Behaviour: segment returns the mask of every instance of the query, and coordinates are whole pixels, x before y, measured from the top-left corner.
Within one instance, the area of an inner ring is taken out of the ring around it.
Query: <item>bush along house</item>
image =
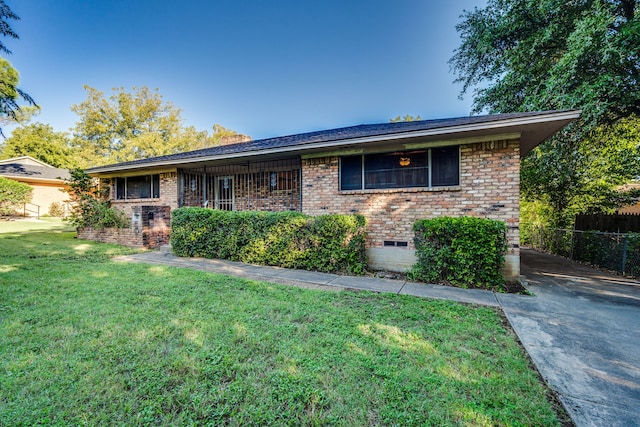
[[[504,274],[507,279],[519,279],[519,159],[556,132],[579,117],[580,110],[504,114],[355,126],[252,141],[147,159],[91,168],[87,172],[109,184],[112,206],[125,211],[131,218],[130,227],[125,229],[79,230],[79,237],[136,246],[156,247],[169,242],[171,210],[185,206],[196,206],[222,210],[299,211],[310,215],[359,213],[367,218],[367,257],[370,268],[405,271],[415,262],[412,226],[416,220],[441,216],[477,216],[504,221],[508,227],[508,250]]]

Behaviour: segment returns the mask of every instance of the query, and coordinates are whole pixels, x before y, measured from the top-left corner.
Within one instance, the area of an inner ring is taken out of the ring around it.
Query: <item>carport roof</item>
[[[94,175],[108,175],[114,173],[166,167],[182,167],[223,160],[256,158],[277,155],[297,155],[335,149],[359,147],[365,144],[414,142],[418,141],[442,141],[507,134],[516,134],[520,137],[521,155],[526,154],[546,139],[580,116],[581,110],[567,110],[563,111],[552,111],[500,114],[417,121],[374,124],[367,124],[258,140],[145,159],[92,168],[86,171]]]

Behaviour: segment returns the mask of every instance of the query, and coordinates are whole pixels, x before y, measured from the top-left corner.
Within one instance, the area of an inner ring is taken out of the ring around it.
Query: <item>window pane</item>
[[[362,188],[362,156],[356,156],[341,157],[340,168],[340,176],[341,190],[353,190]]]
[[[450,186],[459,185],[459,146],[454,146],[450,147],[432,148],[432,186]]]
[[[125,178],[116,178],[116,186],[115,190],[116,194],[116,200],[120,200],[125,198]]]
[[[131,177],[127,178],[127,199],[147,198],[151,197],[151,175],[145,175],[147,176]]]
[[[419,151],[417,152],[398,153],[369,155],[365,156],[365,188],[370,189],[421,187],[428,187],[428,172],[427,151]]]
[[[153,198],[159,198],[160,196],[160,182],[159,175],[152,175],[153,191]]]

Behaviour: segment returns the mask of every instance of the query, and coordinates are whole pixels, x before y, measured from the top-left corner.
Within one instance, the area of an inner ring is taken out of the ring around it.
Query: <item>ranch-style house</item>
[[[519,184],[520,158],[555,133],[580,116],[580,110],[501,114],[418,121],[362,125],[238,143],[171,155],[91,168],[87,173],[108,183],[113,206],[123,210],[131,217],[130,229],[79,230],[80,238],[117,242],[133,246],[157,247],[169,242],[170,211],[183,206],[197,206],[223,210],[300,211],[310,215],[359,213],[367,218],[367,255],[370,268],[404,271],[415,262],[412,225],[416,220],[441,216],[478,216],[504,221],[508,226],[508,252],[506,256],[505,277],[514,280],[519,279]]]

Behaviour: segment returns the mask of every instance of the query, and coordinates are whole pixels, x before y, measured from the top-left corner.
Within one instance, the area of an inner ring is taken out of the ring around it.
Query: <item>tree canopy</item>
[[[406,115],[404,116],[396,116],[395,118],[391,118],[390,121],[391,123],[404,122],[419,121],[423,120],[420,115],[419,115],[415,117],[411,115]]]
[[[619,138],[630,126],[637,125],[640,114],[640,13],[638,0],[585,0],[577,1],[543,0],[489,0],[485,8],[465,11],[457,28],[462,41],[449,62],[463,88],[461,95],[473,89],[473,113],[485,111],[492,113],[545,110],[582,109],[581,119],[558,134],[532,152],[523,162],[521,185],[525,199],[546,201],[553,209],[554,220],[559,227],[567,225],[571,213],[594,210],[605,210],[623,201],[614,194],[618,184],[640,174],[636,160],[632,161],[628,153],[637,153],[637,147],[631,147],[629,141]],[[621,155],[628,161],[625,165],[636,169],[625,169],[614,166]]]
[[[19,118],[19,114],[21,109],[19,103],[21,99],[31,105],[36,105],[34,100],[25,92],[18,88],[19,80],[19,74],[9,61],[0,56],[0,118],[7,118],[15,121]],[[8,20],[18,20],[20,19],[9,7],[4,0],[0,0],[0,35],[11,38],[18,39],[18,35],[11,27]],[[8,55],[12,53],[6,46],[2,40],[0,40],[0,52]],[[0,128],[0,134],[2,134],[2,128]]]
[[[4,0],[0,0],[0,35],[10,37],[15,39],[19,38],[18,34],[12,29],[8,22],[9,19],[16,20],[20,19],[9,7]],[[11,54],[11,52],[6,46],[0,39],[0,51],[6,54]]]
[[[171,154],[204,148],[216,144],[216,126],[214,126],[214,135],[210,136],[207,131],[199,131],[192,127],[184,127],[180,109],[169,102],[165,102],[157,89],[153,91],[146,87],[134,88],[131,94],[123,88],[114,89],[110,97],[106,98],[103,92],[86,85],[87,99],[81,103],[72,106],[72,110],[80,116],[73,131],[72,145],[79,154],[80,166],[87,167],[134,160]],[[218,132],[225,134],[235,134],[235,132],[217,125]]]
[[[634,202],[637,196],[636,192],[622,191],[621,186],[637,178],[640,173],[640,119],[633,115],[608,126],[604,125],[597,128],[579,144],[569,144],[556,138],[540,146],[521,162],[522,196],[525,201],[541,201],[552,209],[547,212],[548,219],[553,226],[565,227],[571,224],[575,215],[581,213],[613,212],[617,207]]]
[[[62,132],[55,132],[50,125],[39,123],[34,123],[14,129],[10,137],[5,140],[0,146],[0,158],[8,158],[24,156],[30,156],[51,165],[51,166],[70,169],[76,166],[76,160],[71,149],[69,139],[66,133]]]
[[[463,83],[463,93],[474,87],[474,111],[505,112],[579,108],[583,109],[582,126],[594,127],[614,122],[621,118],[640,113],[640,22],[637,0],[592,0],[572,1],[546,0],[489,0],[486,8],[467,11],[462,15],[463,20],[457,27],[463,41],[449,62],[457,77],[456,82]]]

